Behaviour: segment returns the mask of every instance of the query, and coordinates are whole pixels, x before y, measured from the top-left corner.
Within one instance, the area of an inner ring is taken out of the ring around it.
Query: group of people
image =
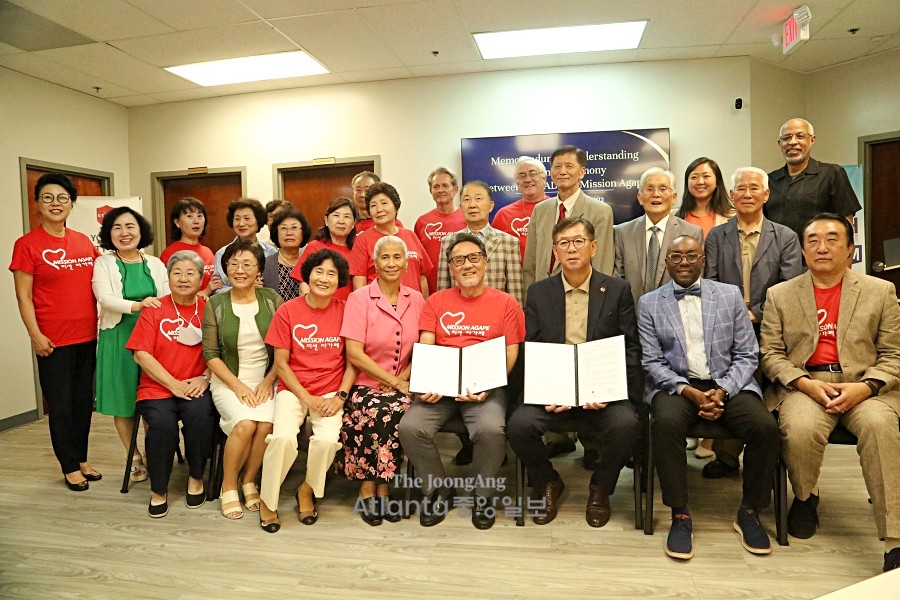
[[[819,471],[830,431],[841,424],[855,435],[880,537],[885,540],[884,570],[900,567],[900,427],[900,310],[892,284],[849,270],[854,252],[853,215],[861,208],[841,167],[812,160],[813,126],[801,118],[785,122],[777,139],[787,164],[770,174],[753,167],[737,168],[727,186],[716,161],[702,156],[688,166],[678,212],[675,175],[655,167],[641,175],[636,198],[645,214],[614,227],[611,208],[581,191],[587,153],[567,145],[551,154],[549,171],[559,195],[546,197],[548,170],[540,160],[522,156],[514,168],[522,198],[498,211],[491,223],[491,188],[478,180],[461,185],[452,170],[438,167],[427,179],[435,207],[408,229],[396,218],[401,204],[397,189],[366,170],[351,181],[352,197],[333,201],[314,240],[305,217],[284,202],[266,208],[251,198],[232,201],[226,217],[237,237],[214,254],[199,243],[208,226],[205,206],[190,197],[175,204],[171,216],[173,244],[157,259],[142,252],[154,236],[148,222],[127,207],[107,212],[100,231],[101,257],[86,237],[64,227],[78,193],[65,175],[47,174],[35,186],[42,226],[16,241],[12,263],[20,311],[38,357],[41,386],[50,406],[51,439],[68,487],[79,492],[101,477],[86,460],[96,362],[98,411],[112,415],[126,447],[133,431],[135,402],[147,424],[144,456],[134,455],[132,479],[151,479],[150,517],[168,512],[168,483],[181,420],[190,475],[184,501],[190,509],[204,504],[202,470],[209,457],[216,417],[225,435],[221,511],[229,519],[257,510],[264,531],[279,531],[279,490],[298,454],[298,434],[305,420],[312,424],[305,478],[297,493],[299,519],[308,526],[316,522],[328,469],[335,465],[348,479],[360,482],[360,517],[371,526],[401,518],[388,507],[392,482],[406,455],[424,496],[418,515],[422,526],[436,526],[459,499],[433,438],[452,419],[465,425],[457,464],[472,463],[471,521],[477,529],[494,525],[498,476],[509,443],[523,463],[533,487],[531,499],[543,507],[533,522],[546,525],[556,517],[565,485],[550,459],[576,430],[591,472],[585,518],[590,527],[604,527],[620,471],[642,448],[648,413],[663,502],[673,512],[664,552],[679,560],[693,557],[693,527],[687,491],[686,431],[701,420],[719,423],[741,441],[715,442],[715,459],[703,471],[710,478],[738,473],[743,450],[743,495],[733,523],[743,547],[756,555],[772,551],[758,512],[768,505],[776,462],[783,457],[794,491],[787,531],[799,539],[812,536],[818,524]],[[574,344],[623,335],[628,399],[573,407],[559,398],[547,398],[545,406],[519,403],[524,370],[542,369],[523,356],[522,341]],[[409,389],[414,342],[459,348],[504,337],[507,386],[451,396]],[[257,238],[265,222],[270,242]]]

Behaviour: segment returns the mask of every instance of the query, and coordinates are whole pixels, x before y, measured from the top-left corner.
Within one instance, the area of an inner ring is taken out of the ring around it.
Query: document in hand
[[[574,345],[553,343],[525,342],[524,403],[529,404],[579,406],[589,403],[603,403],[628,399],[624,335]]]
[[[505,335],[497,338],[462,348],[445,347],[418,343],[414,344],[410,382],[410,392],[419,393],[436,393],[446,396],[465,395],[467,389],[473,394],[507,385],[507,380]]]

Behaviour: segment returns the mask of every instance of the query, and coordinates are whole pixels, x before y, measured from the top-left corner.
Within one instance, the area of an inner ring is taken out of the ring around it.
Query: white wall
[[[150,172],[180,170],[195,166],[222,167],[247,166],[247,193],[264,201],[274,198],[272,164],[310,160],[317,157],[381,155],[382,177],[397,186],[402,200],[400,219],[409,224],[434,205],[427,191],[426,176],[437,165],[460,168],[460,138],[555,132],[670,127],[672,166],[680,178],[686,165],[698,155],[713,155],[726,171],[750,163],[750,110],[735,111],[732,104],[736,96],[750,97],[750,78],[747,57],[702,60],[616,64],[462,75],[299,89],[131,108],[129,118],[132,194],[151,197]]]
[[[0,118],[2,141],[0,145],[0,197],[2,201],[4,218],[0,220],[0,236],[4,241],[2,254],[4,273],[0,278],[0,311],[5,317],[0,326],[0,339],[5,350],[0,365],[0,379],[3,383],[3,390],[0,394],[0,420],[35,410],[34,379],[32,375],[32,355],[30,341],[19,318],[11,272],[7,271],[14,241],[23,234],[19,157],[28,158],[114,173],[116,191],[126,194],[129,188],[127,110],[123,107],[32,78],[0,67]]]
[[[751,145],[752,165],[768,171],[778,168],[785,163],[777,141],[781,124],[792,118],[806,116],[806,97],[803,75],[759,60],[750,60],[751,101],[749,107],[752,115],[751,136]],[[731,173],[723,173],[727,182]]]

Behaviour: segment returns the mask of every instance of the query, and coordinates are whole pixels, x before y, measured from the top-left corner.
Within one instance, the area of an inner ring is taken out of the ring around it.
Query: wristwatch
[[[860,381],[866,385],[870,388],[871,394],[870,398],[876,396],[879,394],[880,388],[874,381],[873,379],[868,378]]]
[[[341,398],[341,399],[346,401],[348,399],[348,395],[346,391],[341,390],[337,392],[336,391],[335,396]]]

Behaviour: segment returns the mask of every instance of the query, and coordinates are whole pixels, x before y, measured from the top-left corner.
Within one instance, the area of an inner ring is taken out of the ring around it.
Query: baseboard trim
[[[35,421],[39,420],[38,410],[36,409],[24,413],[3,419],[0,419],[0,432],[6,431]]]

